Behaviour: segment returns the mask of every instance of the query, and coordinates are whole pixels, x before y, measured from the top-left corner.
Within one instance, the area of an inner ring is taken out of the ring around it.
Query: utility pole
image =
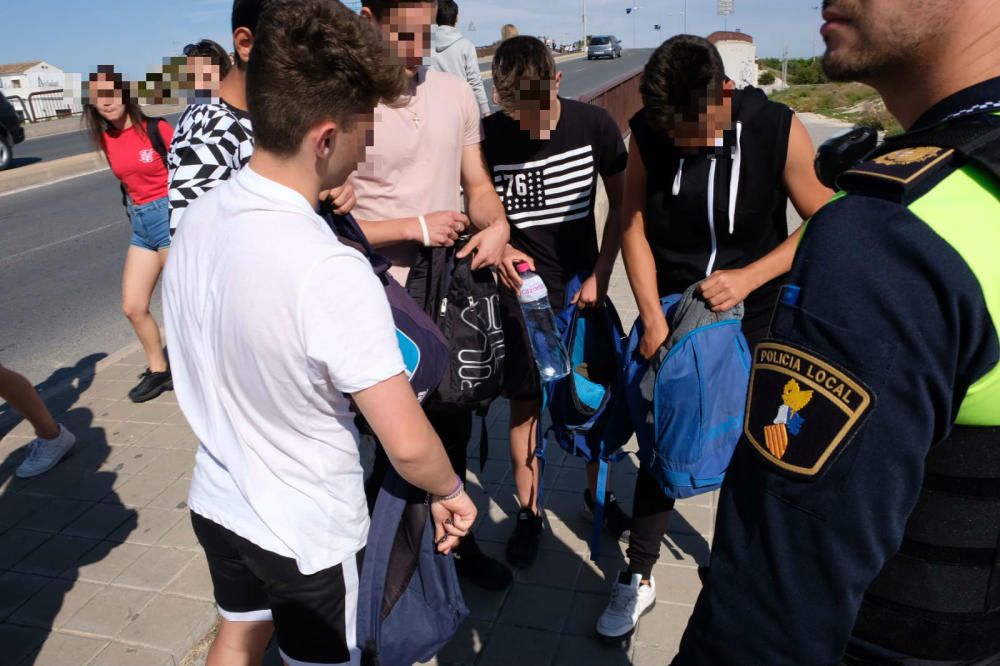
[[[789,47],[785,46],[783,52],[782,75],[782,79],[783,83],[786,87],[789,85],[788,78],[788,48]]]
[[[586,52],[588,46],[587,43],[587,25],[586,4],[586,0],[582,0],[582,29],[583,31],[581,45],[582,43],[582,51]]]
[[[684,0],[683,7],[683,33],[687,35],[687,8],[688,4],[687,0]]]

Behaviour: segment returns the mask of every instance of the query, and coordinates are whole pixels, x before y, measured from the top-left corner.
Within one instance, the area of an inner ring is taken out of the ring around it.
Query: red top
[[[122,131],[111,129],[105,132],[103,138],[103,146],[113,173],[125,186],[130,198],[135,205],[142,205],[168,196],[168,172],[161,159],[152,146],[150,139],[134,127],[130,127]],[[165,147],[169,147],[173,136],[173,129],[167,121],[160,120],[158,128]]]

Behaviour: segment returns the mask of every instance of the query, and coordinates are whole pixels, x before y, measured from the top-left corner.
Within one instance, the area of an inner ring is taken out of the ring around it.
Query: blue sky
[[[152,69],[166,56],[178,54],[185,44],[207,37],[229,45],[229,15],[232,0],[175,0],[164,2],[138,2],[134,0],[102,0],[93,3],[74,0],[36,0],[5,13],[4,37],[0,45],[0,63],[42,59],[71,72],[89,71],[98,64],[114,64],[132,78]],[[581,33],[581,0],[460,0],[460,29],[479,45],[494,42],[503,23],[515,23],[524,34],[546,35],[558,41],[572,41]],[[822,43],[818,36],[820,0],[736,0],[736,13],[728,18],[728,27],[754,35],[761,56],[779,56],[786,45],[791,55],[805,57],[822,51]],[[589,33],[615,33],[629,48],[633,41],[633,18],[626,15],[625,7],[636,6],[636,41],[639,46],[654,46],[682,29],[681,13],[685,0],[587,0]],[[688,32],[705,35],[724,26],[724,20],[716,14],[716,0],[688,0]],[[663,25],[660,33],[652,30],[655,23]]]

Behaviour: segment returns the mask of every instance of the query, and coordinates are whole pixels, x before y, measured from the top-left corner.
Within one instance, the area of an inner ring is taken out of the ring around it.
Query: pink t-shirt
[[[374,146],[368,148],[366,159],[351,178],[358,201],[352,213],[360,220],[376,221],[413,217],[439,211],[461,211],[460,190],[461,158],[464,147],[479,144],[481,140],[480,111],[471,87],[463,80],[450,74],[422,69],[416,92],[404,106],[395,108],[381,103],[375,111]],[[393,264],[392,274],[403,283],[420,247],[417,243],[378,248]]]

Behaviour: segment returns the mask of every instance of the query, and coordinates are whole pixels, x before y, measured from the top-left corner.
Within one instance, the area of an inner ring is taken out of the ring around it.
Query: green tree
[[[760,75],[758,80],[758,84],[764,86],[770,85],[775,83],[776,79],[775,75],[769,70],[764,70]]]

